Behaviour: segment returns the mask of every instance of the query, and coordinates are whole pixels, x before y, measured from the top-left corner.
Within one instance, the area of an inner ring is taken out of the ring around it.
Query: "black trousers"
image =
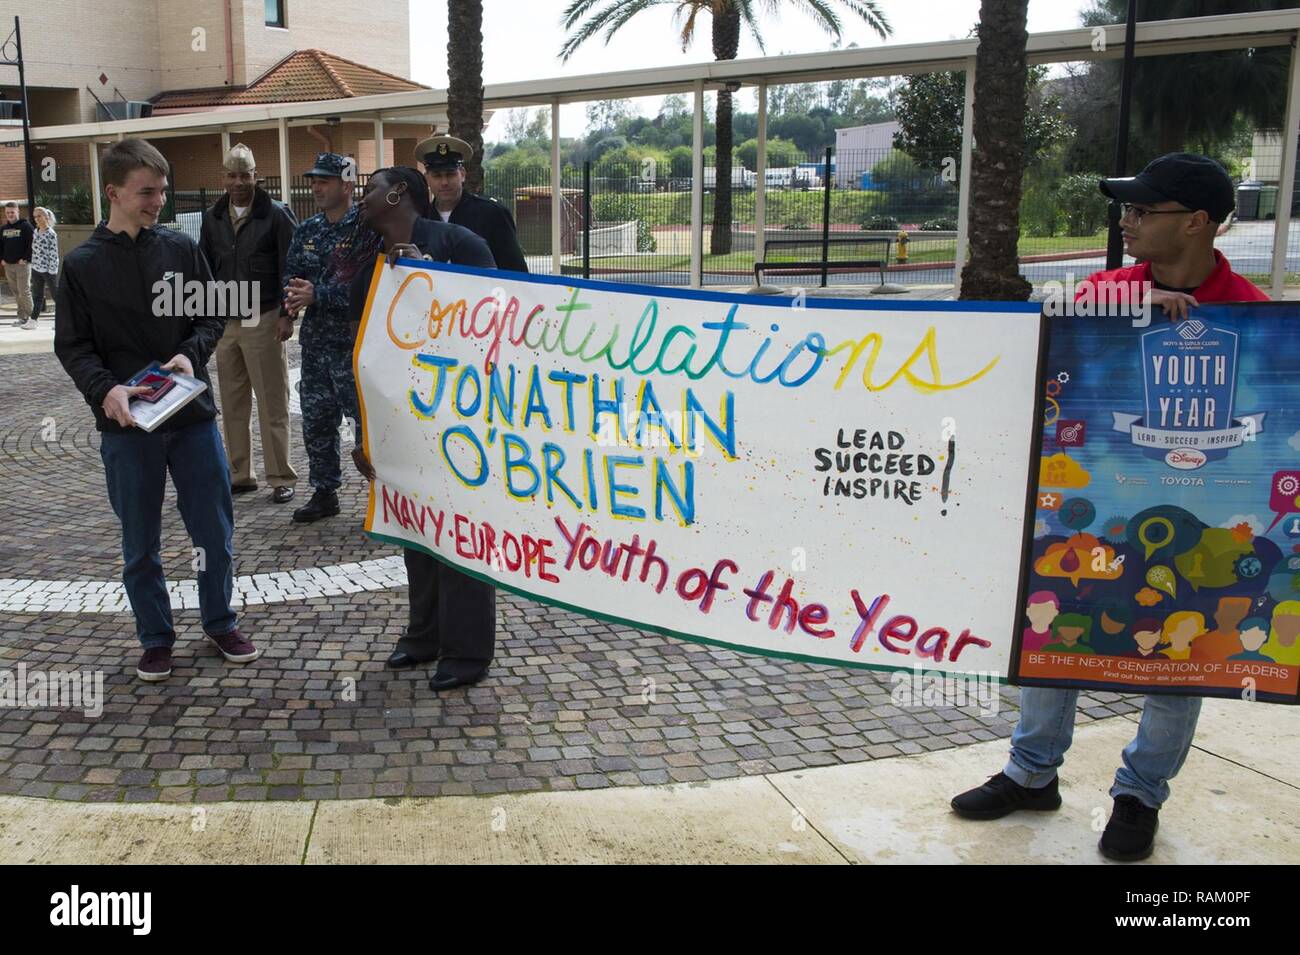
[[[495,587],[461,572],[421,551],[404,547],[403,552],[409,583],[409,623],[406,634],[398,641],[397,649],[405,652],[420,661],[438,660],[437,673],[464,678],[476,676],[490,665],[495,651]]]
[[[47,274],[32,269],[30,273],[31,279],[31,292],[33,300],[32,318],[39,318],[44,308],[47,291],[52,303],[57,292],[58,278],[57,274]]]

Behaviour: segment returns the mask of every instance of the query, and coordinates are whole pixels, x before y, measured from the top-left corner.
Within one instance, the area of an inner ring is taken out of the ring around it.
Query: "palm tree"
[[[1024,120],[1027,98],[1027,0],[981,0],[975,75],[974,136],[970,183],[971,191],[967,222],[980,224],[970,234],[970,262],[961,267],[961,298],[980,300],[1027,300],[1033,286],[1020,275],[1017,257],[1021,187],[1024,164]]]
[[[774,14],[791,7],[809,15],[835,40],[841,39],[842,23],[835,7],[841,5],[867,23],[882,40],[893,32],[875,0],[695,0],[572,0],[562,14],[562,24],[569,33],[561,48],[561,59],[566,62],[583,43],[603,30],[605,43],[638,13],[654,7],[671,6],[682,27],[680,35],[684,51],[694,39],[697,20],[702,12],[710,15],[712,48],[716,61],[732,60],[737,54],[742,22],[765,53],[755,8]],[[725,88],[718,91],[715,122],[716,144],[714,210],[710,243],[710,254],[725,254],[731,251],[732,197],[732,92]]]
[[[481,193],[483,186],[482,160],[483,156],[482,0],[448,0],[448,40],[447,45],[449,134],[463,140],[473,148],[472,156],[466,159],[466,190]]]
[[[1142,128],[1153,133],[1160,154],[1229,138],[1242,116],[1256,129],[1274,129],[1282,124],[1291,48],[1284,46],[1213,51],[1137,58],[1134,65],[1133,102],[1135,118]],[[1135,0],[1137,18],[1139,22],[1295,8],[1294,0]],[[1128,0],[1094,0],[1094,6],[1083,13],[1082,21],[1085,26],[1125,22]],[[1093,64],[1095,69],[1106,71],[1117,91],[1119,84],[1119,60]]]

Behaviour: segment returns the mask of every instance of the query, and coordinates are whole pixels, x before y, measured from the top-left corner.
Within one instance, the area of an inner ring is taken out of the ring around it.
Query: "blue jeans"
[[[177,492],[177,507],[196,550],[200,612],[204,632],[217,636],[236,629],[236,615],[230,604],[233,582],[233,509],[227,461],[214,419],[167,432],[148,433],[134,428],[120,434],[102,433],[101,449],[110,502],[122,526],[123,583],[136,620],[137,635],[144,649],[173,646],[175,638],[171,607],[160,557],[161,514],[168,471]]]
[[[1123,766],[1117,770],[1110,796],[1132,795],[1148,807],[1158,809],[1170,796],[1168,783],[1180,770],[1189,751],[1201,708],[1201,697],[1146,695],[1139,728],[1134,739],[1122,752]],[[1053,688],[1025,687],[1021,691],[1021,717],[1012,737],[1011,756],[1003,773],[1021,786],[1038,788],[1052,782],[1072,741],[1079,691]]]

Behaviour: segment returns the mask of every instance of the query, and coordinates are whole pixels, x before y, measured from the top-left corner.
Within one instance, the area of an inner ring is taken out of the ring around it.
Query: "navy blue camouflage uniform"
[[[354,339],[349,317],[349,288],[360,266],[372,261],[379,237],[359,223],[357,207],[352,206],[341,220],[331,224],[323,212],[305,220],[295,231],[287,256],[284,278],[286,290],[290,279],[302,277],[314,285],[315,301],[305,310],[299,332],[301,371],[299,387],[304,443],[309,460],[309,482],[314,489],[332,491],[342,484],[339,429],[344,420],[351,422],[355,443],[360,447],[358,399],[352,363]]]

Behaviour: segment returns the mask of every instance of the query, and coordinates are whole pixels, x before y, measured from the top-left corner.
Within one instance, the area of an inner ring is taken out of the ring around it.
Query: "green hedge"
[[[938,201],[931,197],[910,194],[852,190],[833,190],[831,197],[831,221],[836,224],[859,224],[869,217],[886,216],[903,223],[920,223],[930,220],[954,218],[956,210],[956,202]],[[651,226],[686,225],[690,224],[690,192],[669,193],[599,193],[592,197],[598,221],[642,220]],[[774,227],[785,225],[789,221],[808,221],[818,225],[822,218],[823,192],[770,191],[767,196],[767,223]],[[751,191],[733,193],[732,220],[740,225],[754,223],[755,194]],[[706,223],[712,220],[713,194],[704,195],[704,214]]]

